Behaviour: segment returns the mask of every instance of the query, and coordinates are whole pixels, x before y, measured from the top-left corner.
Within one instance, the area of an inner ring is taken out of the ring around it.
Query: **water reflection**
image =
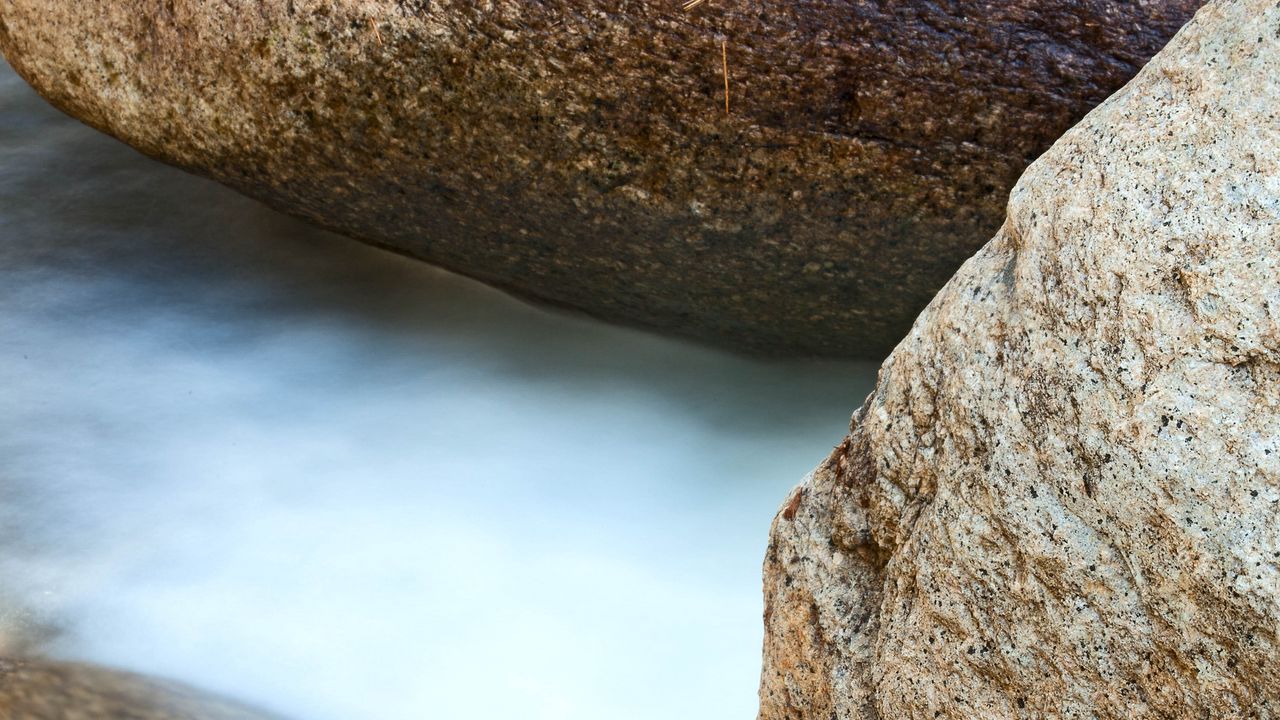
[[[175,677],[301,718],[736,718],[752,716],[760,643],[759,566],[771,514],[790,486],[833,445],[874,377],[870,364],[758,362],[524,305],[476,283],[306,227],[210,183],[151,162],[49,109],[4,66],[0,66],[0,442],[1,635],[14,647]]]

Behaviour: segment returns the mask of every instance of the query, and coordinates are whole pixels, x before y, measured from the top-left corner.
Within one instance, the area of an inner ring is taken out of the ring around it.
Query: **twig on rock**
[[[727,116],[730,112],[729,93],[729,78],[727,60],[727,40],[722,40],[722,62],[724,83],[725,101],[725,112]]]

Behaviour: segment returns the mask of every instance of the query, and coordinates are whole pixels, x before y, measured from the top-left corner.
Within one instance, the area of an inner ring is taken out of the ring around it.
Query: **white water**
[[[748,718],[754,714],[761,631],[760,564],[771,516],[791,486],[836,443],[874,378],[869,364],[764,363],[530,307],[476,283],[309,228],[215,185],[153,162],[53,111],[0,63],[0,597],[0,651],[34,641],[39,652],[174,677],[304,720]]]

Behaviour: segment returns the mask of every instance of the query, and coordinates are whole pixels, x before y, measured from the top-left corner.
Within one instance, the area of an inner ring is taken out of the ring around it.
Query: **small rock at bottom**
[[[235,702],[210,695],[178,683],[90,665],[73,663],[0,659],[0,718],[7,720],[283,720],[278,716],[255,710]]]

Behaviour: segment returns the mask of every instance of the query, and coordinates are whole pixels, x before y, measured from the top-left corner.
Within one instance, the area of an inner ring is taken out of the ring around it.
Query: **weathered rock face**
[[[1280,716],[1280,203],[1280,6],[1259,0],[1234,0],[1208,5],[1137,78],[1072,130],[1028,170],[1013,192],[1004,228],[946,286],[883,366],[878,387],[856,414],[849,438],[790,497],[775,520],[765,566],[766,636],[761,718],[1259,718]]]
[[[0,716],[8,720],[281,720],[277,717],[255,711],[238,704],[204,694],[176,683],[151,679],[143,676],[81,664],[0,660]]]
[[[600,315],[766,352],[883,357],[946,278],[999,227],[1006,192],[1026,165],[1083,114],[1127,80],[1189,16],[1200,0],[1040,0],[877,3],[828,0],[763,4],[749,0],[708,0],[686,12],[677,0],[436,0],[266,0],[251,3],[180,0],[0,0],[0,48],[17,71],[60,108],[158,158],[214,178],[270,204],[347,234],[451,268],[519,293]]]

